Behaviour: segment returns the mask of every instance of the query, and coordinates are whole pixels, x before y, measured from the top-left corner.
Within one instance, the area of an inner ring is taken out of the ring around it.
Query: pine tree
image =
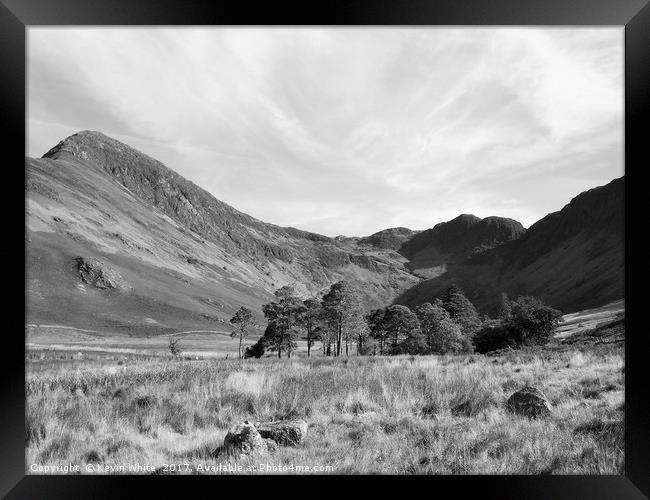
[[[471,338],[474,334],[481,326],[481,322],[477,312],[474,306],[467,298],[458,286],[452,285],[445,293],[442,298],[442,306],[450,315],[453,321],[459,325],[463,333],[467,338]]]
[[[386,308],[382,322],[382,328],[386,331],[391,343],[391,353],[396,354],[400,352],[407,352],[416,346],[421,344],[421,335],[419,322],[415,313],[405,306],[401,305],[393,305]]]
[[[379,345],[380,355],[384,355],[384,347],[388,333],[384,326],[383,320],[385,315],[385,309],[379,308],[372,311],[365,316],[365,319],[370,331],[370,336],[376,340]]]
[[[307,356],[310,357],[311,353],[311,348],[315,340],[315,331],[318,327],[317,323],[322,315],[322,307],[320,301],[311,298],[303,301],[303,307],[300,311],[300,319],[302,323],[306,327],[307,337]]]
[[[276,302],[271,302],[263,306],[263,312],[268,321],[268,323],[264,336],[266,340],[266,344],[270,350],[278,352],[278,356],[280,359],[284,350],[289,358],[297,345],[295,341],[298,335],[297,327],[300,325],[300,315],[303,307],[302,303],[295,295],[293,287],[285,286],[276,291],[275,295],[279,300]]]
[[[360,293],[357,287],[346,281],[339,281],[331,286],[329,291],[325,295],[322,300],[322,305],[326,318],[326,322],[335,329],[336,356],[340,356],[342,352],[343,342],[345,339],[345,347],[346,355],[349,355],[349,344],[351,340],[355,338],[355,332],[363,326],[363,310],[360,297]]]
[[[437,304],[424,303],[416,309],[416,313],[419,319],[422,332],[426,342],[427,352],[439,354],[450,353],[457,353],[471,351],[472,347],[468,338],[462,334],[460,327],[453,321],[450,315],[444,308]]]
[[[236,312],[234,316],[230,319],[230,323],[238,326],[238,329],[232,333],[232,336],[239,336],[239,349],[238,347],[239,358],[243,360],[242,345],[243,336],[247,336],[249,327],[253,325],[254,322],[252,312],[248,308],[241,306]]]

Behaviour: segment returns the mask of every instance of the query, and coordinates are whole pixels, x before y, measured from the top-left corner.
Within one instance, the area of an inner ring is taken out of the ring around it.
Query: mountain
[[[440,275],[446,269],[447,265],[463,261],[472,255],[478,254],[517,239],[525,233],[524,227],[517,221],[500,217],[488,217],[481,219],[471,214],[463,214],[452,220],[438,224],[432,228],[415,235],[409,240],[403,243],[399,249],[402,254],[409,259],[409,268],[416,271],[418,275],[432,278]]]
[[[412,238],[419,232],[403,227],[399,227],[395,228],[390,228],[375,233],[369,236],[358,239],[357,243],[361,245],[366,245],[380,249],[388,249],[397,251],[401,248],[403,244]]]
[[[333,283],[343,279],[361,283],[367,309],[395,302],[414,305],[437,298],[450,284],[458,284],[482,312],[492,312],[502,292],[534,294],[566,312],[597,306],[623,297],[623,205],[624,177],[579,195],[560,211],[547,216],[526,230],[515,220],[499,217],[480,218],[465,214],[421,232],[401,227],[387,229],[365,237],[328,236],[263,222],[233,208],[154,159],[100,132],[82,131],[62,141],[40,158],[26,158],[26,217],[27,301],[28,323],[69,326],[101,332],[124,332],[130,335],[151,335],[194,330],[231,331],[227,322],[240,305],[251,308],[262,325],[261,305],[273,299],[273,290],[291,284],[304,297],[319,295]]]
[[[426,279],[399,297],[398,302],[413,305],[432,300],[438,296],[452,283],[460,285],[480,310],[493,313],[502,292],[512,295],[525,294],[535,295],[566,313],[601,305],[624,297],[624,176],[604,186],[592,189],[577,196],[561,210],[546,216],[525,231],[520,224],[508,219],[488,221],[490,228],[481,233],[493,244],[475,246],[471,230],[482,222],[470,216],[462,216],[457,219],[416,236],[407,244],[405,254],[410,260],[410,268],[416,270],[424,266],[429,273]],[[419,246],[416,239],[424,240]],[[453,227],[446,226],[456,221]]]
[[[71,324],[80,328],[125,331],[140,334],[222,327],[241,304],[260,312],[260,306],[271,299],[274,289],[291,284],[304,296],[317,295],[334,282],[342,279],[363,281],[367,307],[388,303],[420,280],[405,267],[406,259],[395,252],[372,248],[361,249],[318,234],[265,223],[234,209],[152,158],[99,132],[84,131],[65,139],[39,159],[27,158],[27,224],[28,312],[31,323]],[[119,276],[119,280],[104,280],[104,275]],[[97,287],[106,281],[120,286]]]

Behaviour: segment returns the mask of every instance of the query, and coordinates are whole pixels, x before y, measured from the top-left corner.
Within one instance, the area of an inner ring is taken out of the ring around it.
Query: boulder
[[[265,444],[266,442],[267,449],[269,452],[273,452],[277,450],[278,449],[278,445],[274,440],[270,439],[264,439]]]
[[[266,441],[265,441],[252,423],[245,421],[230,428],[225,438],[223,447],[229,452],[239,455],[243,455],[264,454],[268,452],[269,448]]]
[[[308,425],[304,420],[287,420],[281,421],[257,423],[256,428],[262,438],[273,440],[279,445],[286,446],[296,446],[302,443],[307,433]]]
[[[506,404],[506,406],[511,412],[531,418],[549,415],[552,410],[550,403],[542,391],[535,387],[527,386],[511,395]]]

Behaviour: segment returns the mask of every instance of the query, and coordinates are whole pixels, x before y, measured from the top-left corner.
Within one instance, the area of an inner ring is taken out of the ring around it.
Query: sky
[[[329,235],[364,236],[392,226],[423,230],[467,212],[482,217],[495,215],[516,219],[527,227],[549,213],[559,210],[579,193],[623,175],[623,28],[201,28],[102,28],[28,27],[27,156],[38,157],[66,137],[81,130],[98,130],[157,159],[228,204],[263,221]]]

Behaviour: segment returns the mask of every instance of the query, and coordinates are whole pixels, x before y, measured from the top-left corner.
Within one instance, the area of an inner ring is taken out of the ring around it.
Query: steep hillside
[[[529,294],[538,296],[567,313],[601,305],[624,297],[624,176],[606,185],[581,193],[560,211],[548,215],[525,231],[519,230],[516,224],[509,224],[495,232],[495,242],[503,242],[483,251],[464,253],[473,243],[457,243],[465,239],[456,237],[446,242],[450,234],[440,235],[441,245],[426,245],[419,252],[412,250],[417,238],[424,238],[426,231],[411,240],[407,256],[411,258],[410,268],[417,270],[419,266],[429,266],[441,262],[438,272],[405,293],[397,300],[402,303],[416,304],[431,300],[439,295],[452,283],[459,284],[482,311],[493,311],[502,291],[511,295]],[[464,227],[478,226],[476,219],[461,215],[459,235]]]
[[[529,228],[525,236],[511,247],[507,246],[497,251],[495,257],[501,262],[502,284],[510,291],[520,293],[524,292],[545,297],[549,302],[568,312],[599,306],[624,297],[624,176],[603,186],[581,193],[560,211],[546,216]]]
[[[39,159],[27,159],[27,210],[28,316],[31,323],[69,324],[81,328],[127,332],[138,335],[197,329],[230,330],[226,322],[238,306],[245,305],[259,311],[260,305],[269,300],[274,289],[289,283],[305,296],[319,293],[333,282],[342,279],[363,281],[367,305],[385,304],[418,281],[404,265],[405,259],[392,251],[362,251],[314,233],[267,224],[234,209],[150,157],[100,133],[84,131],[65,139]],[[96,286],[101,280],[84,280],[79,258],[95,264],[94,275],[119,275],[120,286],[104,288]]]

